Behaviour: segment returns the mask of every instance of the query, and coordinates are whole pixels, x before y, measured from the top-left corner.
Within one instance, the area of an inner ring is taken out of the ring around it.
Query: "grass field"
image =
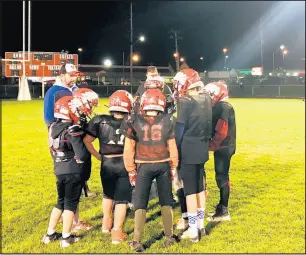
[[[152,253],[305,253],[305,104],[302,100],[260,99],[230,99],[236,110],[237,130],[237,152],[233,158],[230,172],[231,186],[230,210],[232,221],[215,225],[205,224],[210,234],[194,245],[186,239],[167,249],[163,249],[161,235],[163,229],[159,212],[160,208],[155,199],[149,203],[150,209],[147,214],[148,219],[143,240],[147,247],[145,252]],[[109,236],[101,234],[100,230],[102,214],[101,202],[102,192],[99,174],[99,163],[93,158],[93,169],[89,185],[92,191],[99,191],[99,196],[91,200],[82,198],[80,205],[81,218],[94,225],[94,229],[84,233],[82,241],[64,250],[60,248],[58,242],[43,246],[41,240],[47,229],[49,216],[56,201],[56,191],[51,159],[47,145],[47,131],[43,121],[42,109],[43,103],[40,99],[28,102],[2,101],[2,249],[3,253],[130,253],[127,242],[117,246],[112,245]],[[218,201],[218,193],[214,179],[213,156],[206,165],[209,196],[207,204],[207,212],[211,211]],[[124,228],[129,234],[129,241],[132,237],[133,220],[130,213]],[[106,112],[106,99],[101,99],[100,106],[97,112]],[[174,211],[175,222],[180,217],[178,206]]]

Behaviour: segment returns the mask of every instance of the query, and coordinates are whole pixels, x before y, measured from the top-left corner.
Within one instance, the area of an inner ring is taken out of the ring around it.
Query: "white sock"
[[[53,235],[55,233],[55,229],[51,228],[48,228],[47,233],[47,235]]]
[[[204,208],[198,208],[197,211],[197,227],[198,229],[202,229],[204,228],[204,224],[205,210]]]
[[[67,238],[72,234],[68,233],[64,233],[63,231],[62,236],[63,238]]]
[[[197,231],[197,213],[188,213],[188,221],[190,229],[194,231]]]

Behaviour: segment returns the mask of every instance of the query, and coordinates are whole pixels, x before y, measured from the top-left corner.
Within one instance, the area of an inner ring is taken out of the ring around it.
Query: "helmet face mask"
[[[204,93],[208,94],[212,99],[212,101],[213,105],[220,101],[224,101],[228,99],[228,91],[227,86],[225,83],[217,82],[207,84],[204,88]]]
[[[198,72],[195,71],[195,70],[188,68],[182,70],[176,74],[173,80],[173,84],[174,88],[177,92],[177,96],[181,96],[185,95],[187,91],[192,89],[204,87],[204,85],[199,76]]]
[[[158,75],[154,76],[149,76],[144,83],[144,84],[145,89],[158,89],[162,90],[165,84],[164,80],[165,79]]]

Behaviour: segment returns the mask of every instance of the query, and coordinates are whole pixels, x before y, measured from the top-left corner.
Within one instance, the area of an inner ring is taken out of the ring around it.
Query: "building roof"
[[[130,71],[130,66],[114,65],[110,67],[107,67],[103,65],[79,65],[79,71],[85,73],[96,73],[97,76],[102,74],[113,73],[122,73],[124,67],[124,73],[129,73]],[[164,66],[157,66],[158,72],[162,75],[166,76],[170,76],[174,74],[175,73],[171,66],[170,65],[166,67]],[[148,66],[133,66],[133,72],[136,73],[146,73],[147,71]]]

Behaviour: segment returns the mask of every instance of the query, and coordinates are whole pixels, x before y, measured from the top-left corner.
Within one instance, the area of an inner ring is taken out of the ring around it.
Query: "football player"
[[[221,81],[220,82],[210,83],[204,87],[204,92],[211,96],[213,106],[212,111],[213,137],[209,144],[209,150],[214,152],[214,156],[215,174],[216,182],[220,191],[220,200],[215,211],[211,216],[206,219],[209,221],[223,221],[230,220],[230,215],[228,210],[228,206],[230,191],[229,172],[231,157],[235,154],[236,148],[236,135],[235,112],[233,106],[228,101],[228,92],[227,85]]]
[[[212,115],[211,100],[208,95],[199,93],[204,86],[198,74],[195,70],[187,68],[178,72],[174,78],[174,86],[177,96],[177,119],[175,131],[176,141],[178,147],[180,158],[180,164],[179,175],[183,182],[183,188],[178,189],[177,192],[181,205],[182,213],[187,209],[183,207],[187,205],[188,221],[189,227],[180,238],[189,238],[194,242],[198,242],[201,235],[205,235],[204,223],[205,207],[206,200],[204,190],[205,171],[203,166],[209,157],[208,152],[208,144],[211,137],[211,129]],[[184,197],[186,197],[186,205],[185,204]]]
[[[71,234],[73,219],[78,207],[80,197],[86,178],[88,168],[84,167],[84,162],[89,158],[89,154],[83,142],[83,131],[79,123],[81,115],[90,115],[94,104],[94,100],[83,104],[85,98],[69,96],[64,96],[55,103],[54,116],[56,120],[49,128],[49,145],[54,161],[54,171],[57,181],[56,181],[58,197],[57,203],[52,211],[50,219],[47,233],[43,238],[43,243],[46,244],[53,242],[61,238],[60,242],[60,246],[65,248],[78,241],[79,238]],[[63,215],[63,229],[62,234],[57,233],[55,229],[61,217]],[[91,91],[93,96],[98,99],[97,94]]]
[[[125,218],[127,209],[127,205],[131,200],[131,195],[132,189],[129,181],[129,177],[123,162],[124,136],[120,131],[120,127],[123,120],[131,111],[133,102],[133,99],[131,94],[124,90],[118,90],[109,97],[109,109],[110,115],[97,115],[88,122],[87,129],[87,134],[84,139],[84,143],[91,154],[100,161],[102,160],[100,174],[104,193],[103,202],[103,212],[104,216],[102,222],[102,232],[107,233],[111,232],[112,240],[112,244],[118,244],[126,239],[127,235],[123,231],[123,225]],[[97,137],[100,145],[99,152],[95,149],[93,142]],[[112,205],[115,200],[114,220],[114,224],[112,229]]]
[[[171,176],[175,173],[178,162],[178,153],[174,136],[174,123],[171,114],[163,114],[166,104],[166,99],[160,90],[156,89],[149,89],[142,95],[140,104],[141,110],[141,114],[133,114],[123,123],[122,128],[125,134],[124,156],[124,163],[129,175],[131,185],[135,187],[135,221],[133,241],[129,244],[135,252],[140,252],[144,250],[141,241],[144,232],[144,228],[146,220],[146,212],[152,180],[156,179],[163,223],[165,236],[165,246],[173,245],[175,241],[173,234],[172,190]]]
[[[140,109],[140,99],[144,92],[148,89],[158,89],[162,91],[166,98],[166,102],[165,113],[174,113],[175,111],[174,105],[174,101],[172,97],[172,92],[168,85],[165,84],[164,79],[160,76],[156,67],[154,66],[149,66],[147,70],[146,78],[147,76],[147,78],[144,84],[140,85],[135,95],[134,112],[139,113]]]

